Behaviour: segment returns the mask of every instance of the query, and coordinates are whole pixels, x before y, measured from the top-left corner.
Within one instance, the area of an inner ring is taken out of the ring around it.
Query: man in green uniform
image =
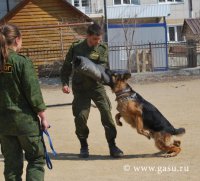
[[[21,49],[22,40],[21,35],[17,27],[13,25],[4,25],[0,34],[1,52],[6,52],[1,54],[0,67],[0,134],[2,150],[5,161],[4,175],[6,181],[22,181],[23,165],[23,150],[25,153],[25,157],[28,162],[26,173],[26,181],[44,181],[44,165],[45,163],[44,146],[41,133],[41,127],[46,130],[49,126],[46,119],[44,110],[46,109],[42,96],[39,83],[31,60],[17,53]],[[6,49],[8,45],[9,49]]]
[[[110,154],[113,157],[119,157],[123,156],[123,152],[116,146],[115,141],[116,136],[117,132],[112,118],[111,111],[111,107],[109,99],[106,94],[104,87],[100,82],[95,81],[89,77],[77,72],[73,68],[73,64],[77,56],[82,56],[86,57],[96,64],[100,64],[105,66],[109,65],[108,64],[107,56],[108,58],[107,46],[99,42],[101,41],[102,31],[99,25],[93,24],[88,27],[87,34],[87,39],[73,43],[66,56],[65,61],[61,70],[61,79],[63,86],[63,93],[70,93],[69,82],[69,78],[73,73],[72,80],[72,88],[74,96],[73,104],[72,106],[73,114],[75,118],[76,134],[80,142],[81,146],[80,152],[80,156],[85,158],[89,156],[88,144],[87,141],[89,130],[87,126],[87,122],[90,110],[91,104],[91,100],[93,100],[100,112],[102,125],[104,126],[106,138],[109,146]]]

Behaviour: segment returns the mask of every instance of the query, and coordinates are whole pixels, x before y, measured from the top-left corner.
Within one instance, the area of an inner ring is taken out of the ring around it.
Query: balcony
[[[92,18],[97,18],[103,16],[103,11],[104,13],[103,7],[102,0],[94,0],[96,1],[92,0],[71,0],[71,4],[81,11],[85,14]]]

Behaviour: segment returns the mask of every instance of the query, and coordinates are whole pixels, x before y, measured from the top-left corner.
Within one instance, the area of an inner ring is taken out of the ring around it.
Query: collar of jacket
[[[8,48],[8,52],[11,53],[16,53],[17,55],[17,52],[10,48]]]
[[[99,44],[98,45],[94,47],[90,47],[87,42],[87,37],[84,41],[84,43],[87,47],[87,48],[91,50],[95,50],[96,52],[97,48],[98,50]]]

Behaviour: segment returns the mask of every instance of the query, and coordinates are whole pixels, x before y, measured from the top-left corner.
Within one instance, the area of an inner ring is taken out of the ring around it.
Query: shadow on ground
[[[88,158],[81,158],[80,159],[79,154],[69,153],[59,153],[55,156],[51,153],[49,153],[50,158],[53,160],[71,160],[78,161],[82,160],[86,161],[95,160],[116,160],[116,158],[113,158],[108,155],[90,155],[90,157]],[[157,152],[159,153],[147,154],[141,154],[129,155],[125,155],[121,158],[118,159],[126,159],[143,158],[149,158],[158,157],[162,157],[162,152]]]

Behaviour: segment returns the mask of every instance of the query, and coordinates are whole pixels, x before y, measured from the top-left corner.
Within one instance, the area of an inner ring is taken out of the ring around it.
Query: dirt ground
[[[147,84],[132,84],[133,88],[148,100],[158,107],[161,112],[166,116],[175,127],[186,127],[186,134],[180,138],[182,141],[182,151],[177,157],[169,158],[164,158],[153,155],[159,151],[155,148],[153,140],[148,140],[143,136],[137,134],[136,131],[124,123],[123,127],[117,127],[118,135],[116,140],[117,144],[124,152],[125,156],[121,159],[111,159],[108,155],[108,148],[104,134],[104,130],[101,124],[99,112],[96,108],[92,108],[88,122],[90,130],[89,142],[91,155],[89,159],[81,159],[78,157],[79,149],[79,143],[75,134],[75,128],[71,108],[71,106],[55,107],[47,109],[48,118],[51,125],[50,133],[56,150],[58,155],[52,158],[54,169],[51,171],[46,168],[45,181],[101,181],[129,181],[140,180],[144,181],[155,180],[169,181],[177,180],[186,181],[190,180],[195,181],[199,180],[200,174],[200,156],[199,152],[200,148],[200,92],[200,79],[175,81],[171,81]],[[68,103],[72,102],[73,95],[66,95],[62,94],[60,87],[56,86],[46,87],[42,89],[46,105]],[[107,92],[112,102],[113,107],[112,112],[114,117],[116,111],[116,106],[115,97],[107,87]],[[0,180],[3,180],[3,159],[0,154]]]

